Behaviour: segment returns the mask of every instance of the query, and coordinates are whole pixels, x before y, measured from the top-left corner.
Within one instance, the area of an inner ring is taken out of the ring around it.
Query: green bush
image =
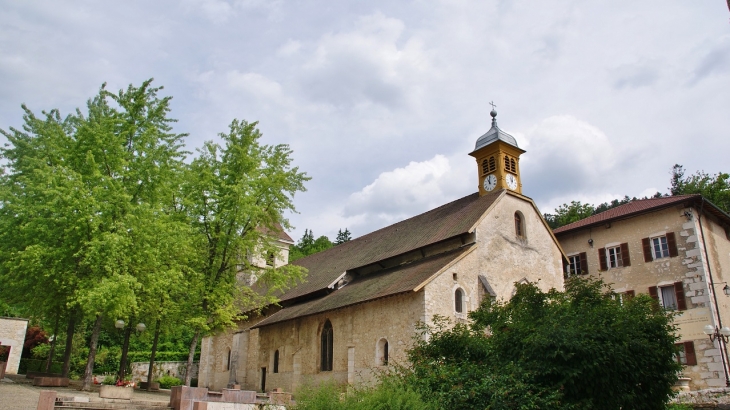
[[[381,378],[375,386],[346,389],[334,383],[325,383],[317,387],[306,385],[298,390],[296,396],[296,405],[293,410],[367,410],[376,409],[399,410],[434,410],[438,408],[427,403],[412,389],[406,385],[402,379],[396,376],[388,375]]]
[[[108,375],[107,374],[101,383],[101,384],[106,385],[115,385],[117,380],[116,376]]]
[[[19,365],[18,372],[20,374],[27,374],[27,372],[45,372],[46,364],[46,360],[34,359],[21,358]],[[50,370],[50,373],[62,373],[63,364],[62,362],[52,362]]]
[[[177,377],[171,376],[166,375],[155,381],[160,384],[160,388],[166,389],[170,389],[173,386],[178,386],[183,384],[181,380]]]

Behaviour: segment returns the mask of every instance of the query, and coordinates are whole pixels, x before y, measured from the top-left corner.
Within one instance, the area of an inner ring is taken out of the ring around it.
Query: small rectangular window
[[[677,304],[677,300],[675,292],[675,288],[674,284],[669,286],[664,286],[660,287],[661,296],[662,300],[662,304],[664,308],[672,310],[676,310],[678,306]]]
[[[653,255],[654,259],[666,258],[670,257],[669,247],[666,236],[661,236],[659,237],[651,238],[652,243]]]
[[[607,253],[607,257],[608,267],[610,268],[623,267],[623,261],[621,253],[621,246],[606,248]]]
[[[569,256],[569,261],[568,272],[567,272],[569,276],[578,274],[582,273],[582,270],[581,259],[580,255],[575,255],[573,256]]]

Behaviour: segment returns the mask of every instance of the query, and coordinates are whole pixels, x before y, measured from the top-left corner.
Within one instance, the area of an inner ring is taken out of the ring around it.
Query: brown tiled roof
[[[603,224],[614,220],[621,219],[656,210],[676,205],[687,202],[694,202],[702,199],[701,195],[698,194],[694,195],[681,195],[658,198],[645,199],[632,201],[626,204],[619,206],[589,217],[558,228],[553,231],[556,235],[584,228],[591,226]],[[713,207],[717,208],[710,203],[706,202]]]
[[[256,229],[261,232],[272,237],[276,237],[279,240],[294,243],[294,241],[285,231],[283,227],[278,223],[274,223],[274,229],[272,230],[265,227],[260,227]]]
[[[473,249],[473,244],[464,247],[414,262],[372,274],[354,278],[353,282],[321,298],[284,308],[258,323],[253,327],[260,327],[292,319],[333,310],[389,296],[413,291],[434,275],[458,260]]]
[[[500,190],[480,197],[475,193],[421,214],[328,249],[293,262],[308,269],[306,281],[283,294],[280,298],[282,302],[306,295],[325,289],[343,273],[352,269],[364,266],[469,232],[476,223],[490,207],[505,191]]]

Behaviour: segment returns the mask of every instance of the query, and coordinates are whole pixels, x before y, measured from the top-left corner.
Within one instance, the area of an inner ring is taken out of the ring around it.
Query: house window
[[[687,342],[679,343],[675,344],[678,350],[676,358],[680,364],[690,366],[697,365],[696,355],[695,353],[694,344],[691,340]]]
[[[674,286],[662,286],[660,288],[662,304],[665,309],[677,310],[677,300]]]
[[[379,366],[387,366],[389,358],[389,345],[387,339],[381,338],[378,342],[376,350],[376,364]]]
[[[654,286],[649,288],[649,295],[653,298],[665,309],[682,311],[687,309],[687,304],[685,299],[683,282],[677,282],[670,285]]]
[[[666,258],[670,256],[668,243],[666,235],[659,237],[651,238],[652,247],[653,249],[653,255],[654,259]]]
[[[629,251],[628,243],[622,243],[618,246],[614,246],[598,249],[598,253],[600,269],[602,271],[618,267],[627,267],[631,265]]]
[[[645,262],[651,262],[652,260],[671,257],[675,257],[679,255],[676,240],[676,236],[674,232],[668,232],[664,235],[642,239],[642,243]]]
[[[275,262],[275,256],[274,252],[268,252],[267,254],[266,261],[266,265],[269,266],[274,266]]]
[[[623,267],[623,262],[621,254],[621,250],[619,246],[615,247],[607,248],[607,258],[608,267],[610,268]]]
[[[273,373],[278,373],[279,371],[279,350],[276,350],[274,354],[273,371]]]
[[[455,309],[456,313],[463,313],[464,311],[464,292],[461,288],[457,288],[455,292]]]
[[[331,322],[327,320],[324,325],[321,335],[321,362],[320,371],[332,371],[333,367],[333,330]]]
[[[588,272],[587,256],[585,252],[579,254],[570,256],[568,258],[569,262],[566,266],[566,272],[567,276],[570,276],[578,274],[587,274]]]

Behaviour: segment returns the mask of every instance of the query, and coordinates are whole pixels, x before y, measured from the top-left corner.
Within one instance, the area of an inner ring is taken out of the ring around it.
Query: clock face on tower
[[[497,179],[495,175],[494,174],[490,174],[484,179],[483,183],[483,187],[486,191],[490,191],[494,189],[495,188],[497,183]]]
[[[517,180],[515,176],[511,174],[507,174],[506,179],[507,186],[512,190],[515,190],[517,187]]]

